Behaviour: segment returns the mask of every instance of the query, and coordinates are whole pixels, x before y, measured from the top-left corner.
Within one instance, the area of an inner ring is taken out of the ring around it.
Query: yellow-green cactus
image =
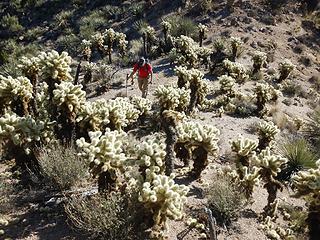
[[[276,155],[272,154],[269,147],[265,148],[267,149],[261,151],[261,153],[253,157],[253,161],[256,166],[261,168],[260,171],[261,178],[265,181],[265,185],[264,186],[267,190],[269,195],[268,196],[268,203],[266,207],[264,208],[265,214],[270,216],[272,213],[272,208],[271,204],[275,201],[277,194],[278,189],[282,190],[283,188],[281,183],[277,180],[275,178],[277,175],[281,170],[281,166],[282,166],[288,161],[287,159],[280,156],[281,155]]]
[[[224,94],[233,95],[234,93],[233,87],[235,84],[235,79],[232,77],[227,75],[223,75],[219,77],[218,76],[218,80],[220,85],[220,90],[222,94]]]
[[[236,37],[231,37],[230,40],[231,47],[232,53],[232,59],[233,61],[239,56],[240,52],[240,51],[241,46],[242,48],[243,42],[240,38]]]
[[[71,72],[71,58],[68,54],[67,52],[63,52],[60,54],[56,51],[52,50],[51,52],[41,52],[38,56],[40,60],[39,63],[42,69],[42,75],[44,79],[48,79],[50,81],[54,80],[56,82],[66,81],[70,81],[72,78],[70,74]]]
[[[249,77],[247,69],[241,64],[237,62],[233,62],[227,59],[226,58],[223,62],[223,65],[224,67],[231,77],[233,77],[236,81],[241,83],[246,81]]]
[[[19,113],[20,115],[23,114],[27,114],[28,112],[28,103],[32,97],[33,87],[28,78],[24,77],[12,78],[11,76],[5,77],[1,75],[0,76],[0,99],[3,105],[4,109],[0,109],[0,112],[5,112],[3,111],[8,110],[9,107],[12,102],[19,100],[22,108],[24,111],[24,113]],[[16,106],[11,106],[14,107]]]
[[[295,68],[295,65],[291,63],[292,62],[287,59],[285,59],[285,60],[279,63],[279,67],[280,75],[278,81],[281,82],[286,79]]]
[[[89,132],[90,142],[86,142],[84,138],[79,138],[76,142],[81,151],[80,155],[86,157],[90,163],[91,172],[95,176],[99,176],[99,190],[103,190],[107,189],[110,190],[118,185],[118,178],[120,173],[124,172],[124,164],[127,158],[123,150],[123,140],[126,136],[125,132],[116,131],[111,131],[108,127],[103,135],[100,131],[93,132]]]
[[[273,224],[271,220],[272,220],[270,216],[267,216],[264,220],[264,222],[260,225],[263,230],[265,231],[268,238],[274,240],[294,240],[295,238],[291,229],[287,228],[288,229],[284,229],[280,227]]]
[[[205,168],[208,164],[208,154],[211,154],[216,157],[219,149],[217,143],[219,139],[218,136],[220,133],[218,129],[210,125],[202,125],[198,123],[192,122],[182,122],[177,124],[176,128],[178,136],[177,143],[182,144],[188,151],[192,152],[192,159],[194,159],[193,170],[192,174],[196,177],[200,177],[201,173]]]
[[[154,174],[152,181],[144,183],[141,190],[139,197],[139,201],[144,203],[145,207],[151,210],[153,213],[154,226],[159,226],[164,227],[166,223],[167,219],[173,219],[175,220],[183,218],[183,208],[186,201],[186,196],[189,190],[189,188],[183,185],[175,184],[174,179],[173,181],[174,175],[167,176]]]
[[[143,172],[141,174],[145,176],[145,180],[151,182],[153,178],[154,174],[163,174],[165,166],[164,160],[166,153],[165,149],[166,147],[165,142],[164,144],[164,139],[157,137],[150,137],[146,139],[138,146],[137,153],[137,158],[139,159],[139,163],[140,167]]]
[[[25,117],[20,117],[14,114],[6,114],[0,118],[0,139],[9,139],[16,145],[23,147],[27,154],[31,151],[29,148],[32,143],[41,141],[42,140],[48,142],[50,141],[52,136],[52,132],[50,131],[50,127],[52,124],[41,121],[37,121],[33,119],[33,118],[29,116]]]
[[[134,96],[136,97],[131,98],[131,103],[133,103],[136,109],[138,109],[140,111],[140,115],[145,115],[149,113],[152,107],[152,101],[149,100],[149,99],[138,97]]]
[[[259,71],[266,62],[267,60],[267,54],[263,52],[257,51],[256,50],[253,54],[252,58],[253,64],[254,71],[253,69],[253,71],[254,73]]]
[[[185,90],[183,87],[182,89],[176,88],[172,86],[167,86],[161,85],[156,89],[154,94],[156,97],[161,108],[165,110],[174,110],[178,109],[181,110],[185,110],[189,104],[190,100],[190,90]]]
[[[66,110],[69,112],[73,112],[76,114],[78,114],[83,106],[86,100],[86,94],[85,92],[81,90],[82,86],[83,85],[74,85],[70,82],[63,82],[59,84],[56,84],[56,88],[53,92],[54,97],[53,98],[54,103],[58,106],[62,108],[62,110]]]
[[[319,225],[320,227],[320,160],[316,161],[317,168],[298,172],[296,176],[293,177],[293,183],[296,188],[296,192],[295,197],[301,197],[305,199],[308,205],[309,211],[307,221],[309,229],[309,233],[310,239],[318,239],[320,232]]]
[[[100,99],[93,102],[85,102],[78,115],[76,120],[85,131],[103,131],[108,124],[110,123],[109,116],[109,110],[107,106],[107,100],[101,99]]]
[[[278,127],[272,122],[271,121],[267,122],[268,121],[263,121],[258,124],[259,145],[258,148],[260,151],[264,149],[269,146],[270,147],[272,147],[274,141],[277,135],[280,131]]]
[[[140,112],[131,102],[130,104],[130,100],[127,98],[118,97],[118,98],[112,100],[108,100],[107,105],[107,106],[109,113],[109,119],[111,124],[113,128],[120,130],[124,127],[126,127],[132,123],[137,121],[138,117],[139,119]]]

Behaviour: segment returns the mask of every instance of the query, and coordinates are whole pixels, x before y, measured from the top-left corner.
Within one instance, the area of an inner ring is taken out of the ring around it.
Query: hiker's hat
[[[145,58],[143,57],[142,56],[139,60],[139,66],[143,66],[145,63]]]

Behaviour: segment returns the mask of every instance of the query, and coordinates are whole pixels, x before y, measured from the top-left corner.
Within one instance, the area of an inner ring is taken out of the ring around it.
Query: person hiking
[[[142,97],[145,98],[147,97],[148,89],[148,84],[150,84],[152,83],[153,73],[151,64],[148,63],[144,57],[141,57],[138,62],[138,63],[135,64],[132,72],[129,76],[128,78],[130,79],[131,77],[131,84],[135,83],[134,82],[133,77],[136,72],[138,72],[138,86],[140,90],[142,93]],[[150,82],[149,80],[150,78]]]

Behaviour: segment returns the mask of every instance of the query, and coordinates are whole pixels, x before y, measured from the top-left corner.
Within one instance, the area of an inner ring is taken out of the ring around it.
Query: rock
[[[257,44],[254,40],[250,45],[251,47],[256,48],[257,48]]]

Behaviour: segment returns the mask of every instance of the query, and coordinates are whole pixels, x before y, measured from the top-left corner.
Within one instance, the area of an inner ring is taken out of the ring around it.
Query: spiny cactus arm
[[[154,95],[155,95],[158,101],[158,102],[162,109],[173,110],[177,109],[178,108],[184,109],[188,106],[190,99],[190,90],[185,90],[184,88],[180,89],[176,88],[172,86],[163,86],[163,85],[158,87],[155,91]]]
[[[163,175],[158,175],[154,174],[152,182],[145,182],[140,193],[139,197],[139,201],[145,203],[145,206],[154,212],[154,217],[155,225],[163,226],[166,222],[167,218],[174,219],[174,220],[182,218],[183,214],[183,207],[186,200],[186,196],[189,190],[189,188],[183,185],[175,184],[174,180],[174,175],[167,176]]]
[[[55,84],[56,88],[53,92],[53,102],[59,106],[65,106],[68,108],[63,110],[65,110],[76,113],[80,112],[86,100],[86,94],[85,92],[80,89],[82,89],[82,85],[75,85],[70,82],[62,82],[59,84]]]
[[[316,169],[309,169],[305,171],[301,171],[296,174],[293,178],[293,181],[294,185],[297,189],[296,197],[306,196],[306,198],[309,202],[313,202],[316,205],[320,206],[320,161],[319,159],[316,163],[317,167]]]
[[[210,125],[202,125],[198,123],[192,122],[182,122],[177,125],[176,130],[177,128],[178,138],[178,142],[188,142],[191,147],[191,145],[196,146],[201,146],[205,148],[208,152],[212,154],[216,154],[217,153],[219,148],[218,147],[217,143],[219,139],[218,137],[220,133],[220,131],[216,128]]]
[[[124,163],[127,158],[122,148],[123,140],[126,136],[125,132],[115,131],[111,131],[108,127],[103,135],[100,131],[93,132],[89,132],[90,142],[86,142],[84,138],[79,138],[76,142],[78,146],[81,150],[80,155],[86,157],[89,161],[91,165],[91,168],[95,175],[108,171],[116,174],[120,171],[123,171]]]
[[[276,177],[277,175],[281,170],[281,166],[287,162],[288,161],[287,159],[280,156],[281,155],[276,155],[272,154],[270,149],[268,146],[266,149],[261,151],[261,153],[253,157],[254,162],[256,166],[263,168],[261,169],[266,169],[268,173],[272,177]]]
[[[40,61],[39,62],[40,66],[42,69],[42,76],[49,81],[53,79],[53,80],[57,82],[64,81],[68,81],[72,80],[71,71],[71,58],[68,54],[67,52],[63,52],[60,54],[56,51],[52,50],[51,52],[41,52],[38,57],[39,57]]]
[[[146,176],[146,178],[145,176],[146,181],[151,181],[153,175],[156,174],[163,174],[165,165],[164,163],[164,159],[166,154],[165,150],[166,146],[164,142],[164,139],[156,136],[154,137],[150,137],[143,141],[138,147],[137,153],[137,157],[139,160],[139,164],[141,168],[141,169],[146,172],[141,173]]]

